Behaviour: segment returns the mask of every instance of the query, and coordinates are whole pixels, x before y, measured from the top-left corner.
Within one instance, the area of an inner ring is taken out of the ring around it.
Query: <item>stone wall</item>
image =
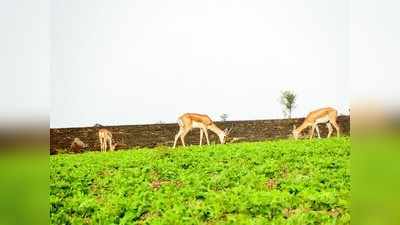
[[[118,143],[122,143],[126,145],[130,148],[137,147],[153,147],[161,145],[172,146],[174,137],[179,129],[177,123],[172,124],[131,125],[115,126],[105,126],[104,128],[108,129],[113,133],[113,137]],[[305,118],[297,118],[295,119],[256,120],[238,121],[216,122],[216,125],[222,129],[233,127],[231,134],[231,138],[237,138],[241,141],[257,141],[269,139],[276,139],[287,138],[291,133],[294,123],[298,127]],[[76,136],[89,145],[89,149],[94,150],[99,150],[99,142],[97,133],[100,128],[96,127],[83,127],[79,128],[64,128],[50,129],[50,149],[68,149]],[[350,116],[339,116],[337,121],[341,129],[341,133],[345,135],[349,135],[350,129]],[[195,129],[185,137],[186,144],[199,144],[199,129]],[[210,138],[210,142],[218,143],[218,137],[209,131]],[[327,130],[326,125],[319,125],[322,136],[326,136]],[[179,140],[178,145],[182,144]],[[204,138],[203,143],[206,143]]]

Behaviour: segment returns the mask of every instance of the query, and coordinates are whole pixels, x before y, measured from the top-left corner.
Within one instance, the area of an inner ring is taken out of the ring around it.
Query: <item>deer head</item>
[[[231,127],[230,129],[226,128],[224,129],[223,133],[224,134],[220,136],[220,140],[222,144],[224,144],[226,140],[226,139],[230,134],[233,128]]]
[[[111,143],[110,150],[112,151],[116,150],[115,149],[118,144],[119,143],[113,143],[112,145]]]
[[[294,123],[293,126],[292,134],[295,140],[296,139],[297,140],[299,138],[300,134],[299,130],[298,132],[296,126]]]

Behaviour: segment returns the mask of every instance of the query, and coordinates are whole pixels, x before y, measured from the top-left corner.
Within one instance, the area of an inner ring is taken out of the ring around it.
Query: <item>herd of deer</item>
[[[209,116],[195,113],[186,113],[181,116],[178,119],[179,130],[175,137],[173,147],[175,148],[179,137],[184,147],[185,145],[185,136],[194,128],[200,128],[200,145],[202,145],[203,135],[205,136],[208,145],[210,145],[208,130],[214,132],[219,138],[221,145],[225,143],[226,138],[233,129],[228,129],[222,130],[216,126]],[[333,131],[332,125],[336,130],[338,138],[340,134],[339,127],[336,121],[337,117],[337,110],[328,106],[327,108],[323,108],[310,112],[306,117],[304,121],[298,128],[294,125],[292,133],[294,138],[298,139],[302,131],[307,128],[311,127],[309,139],[313,139],[315,129],[319,138],[320,138],[320,132],[318,126],[320,124],[325,123],[328,129],[328,138],[330,137]],[[101,151],[106,151],[108,147],[113,152],[117,144],[118,143],[112,143],[112,133],[108,130],[103,128],[98,131],[98,135],[100,143]],[[75,143],[81,140],[74,140],[73,144]]]

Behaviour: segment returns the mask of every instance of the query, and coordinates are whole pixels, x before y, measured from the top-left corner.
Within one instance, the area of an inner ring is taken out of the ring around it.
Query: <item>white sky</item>
[[[229,120],[282,118],[282,111],[278,100],[281,90],[291,89],[298,94],[298,103],[293,116],[303,116],[311,110],[326,106],[336,107],[340,113],[348,114],[349,105],[349,31],[348,0],[281,0],[277,1],[247,0],[190,1],[186,0],[124,0],[118,1],[96,0],[53,0],[51,8],[51,111],[50,127],[63,127],[91,126],[97,123],[105,125],[154,123],[158,121],[175,122],[177,117],[184,112],[206,113],[217,121],[222,113],[229,113]]]

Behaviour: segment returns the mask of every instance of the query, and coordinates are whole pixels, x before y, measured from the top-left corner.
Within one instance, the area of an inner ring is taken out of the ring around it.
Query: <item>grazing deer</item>
[[[202,145],[203,133],[205,134],[206,140],[208,145],[210,145],[208,133],[208,130],[210,130],[216,134],[217,134],[220,140],[221,144],[225,144],[225,138],[228,136],[232,129],[228,129],[222,130],[217,127],[210,118],[209,116],[195,113],[186,113],[178,118],[179,131],[175,137],[173,148],[175,149],[178,138],[180,137],[183,146],[185,146],[185,142],[184,139],[187,133],[194,128],[200,128],[200,146]]]
[[[116,147],[117,143],[112,144],[112,133],[106,129],[102,128],[103,129],[100,129],[98,133],[100,142],[101,150],[102,151],[106,151],[107,149],[107,145],[109,145],[111,151],[114,151],[115,147]]]
[[[293,132],[292,132],[295,139],[299,138],[301,132],[306,128],[310,126],[312,127],[311,130],[310,139],[312,139],[314,135],[314,130],[317,130],[318,137],[320,138],[320,134],[318,126],[318,124],[322,123],[326,123],[326,125],[328,129],[328,138],[330,137],[333,130],[331,124],[335,127],[337,134],[338,138],[340,135],[339,127],[336,121],[337,116],[337,112],[334,108],[328,107],[327,108],[323,108],[310,112],[307,116],[304,121],[297,129],[295,125],[293,125]]]
[[[78,138],[74,138],[74,139],[70,146],[71,150],[75,153],[80,153],[81,151],[81,149],[86,148],[89,146],[86,144]]]

